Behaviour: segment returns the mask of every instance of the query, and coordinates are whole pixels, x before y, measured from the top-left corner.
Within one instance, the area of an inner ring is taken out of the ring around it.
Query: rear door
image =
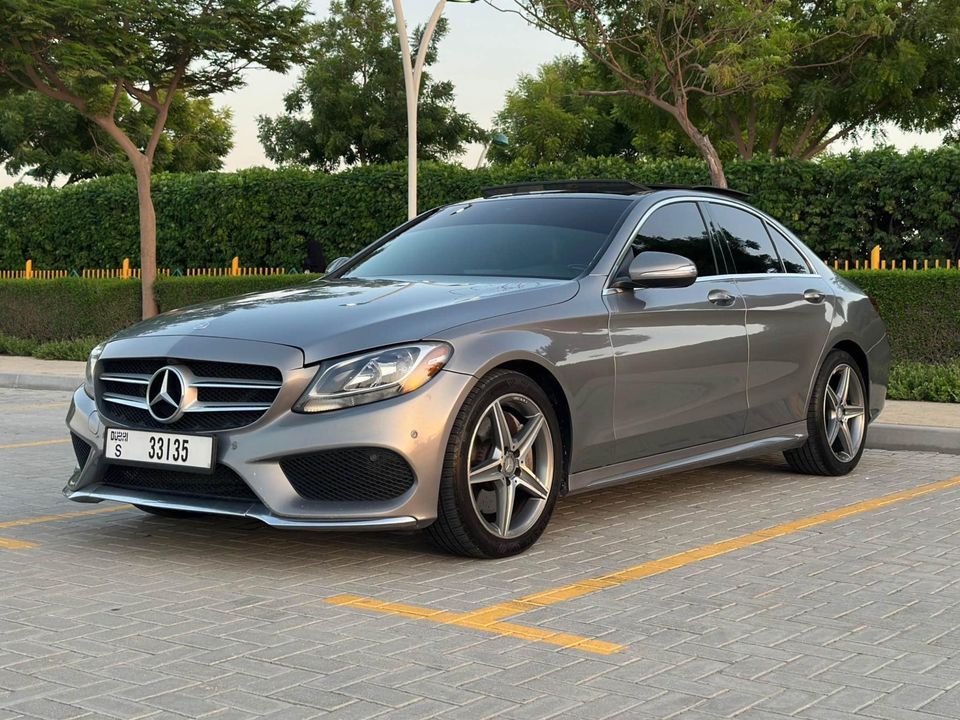
[[[682,201],[661,205],[645,219],[620,263],[615,277],[627,275],[627,268],[637,253],[647,250],[673,252],[695,262],[699,277],[693,285],[683,288],[644,288],[633,290],[608,290],[605,296],[610,313],[610,332],[615,354],[616,386],[614,409],[617,461],[625,461],[738,436],[743,432],[746,416],[747,343],[744,324],[745,304],[733,279],[719,277],[717,252],[696,202]]]
[[[802,254],[786,236],[758,215],[739,205],[709,201],[707,208],[715,236],[746,305],[746,326],[749,343],[749,366],[747,386],[748,416],[745,430],[747,433],[805,420],[808,393],[829,332],[834,309],[829,297],[829,284],[814,273]]]

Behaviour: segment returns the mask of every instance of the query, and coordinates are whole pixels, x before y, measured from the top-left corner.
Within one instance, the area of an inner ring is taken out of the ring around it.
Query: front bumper
[[[286,378],[283,391],[267,415],[247,427],[217,433],[217,462],[238,474],[257,497],[257,501],[235,500],[114,487],[104,482],[110,462],[103,455],[106,427],[125,427],[122,423],[104,422],[94,401],[80,388],[75,393],[66,421],[71,432],[90,447],[83,467],[78,466],[63,491],[67,498],[80,502],[117,501],[155,507],[255,518],[275,527],[340,530],[375,530],[423,527],[436,519],[439,485],[446,445],[456,413],[476,379],[471,376],[444,370],[423,387],[411,394],[354,408],[315,414],[297,414],[288,409],[313,377],[313,368]],[[390,449],[408,462],[415,478],[411,489],[390,500],[317,501],[305,499],[296,490],[280,467],[281,458],[353,447]]]

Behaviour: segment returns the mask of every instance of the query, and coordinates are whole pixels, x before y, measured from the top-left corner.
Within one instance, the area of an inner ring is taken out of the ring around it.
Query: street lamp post
[[[429,45],[445,6],[447,2],[473,3],[478,0],[439,0],[422,34],[416,59],[412,58],[408,32],[402,6],[401,0],[393,0],[396,22],[400,41],[405,85],[408,134],[408,220],[417,216],[417,127],[419,95],[424,67]]]

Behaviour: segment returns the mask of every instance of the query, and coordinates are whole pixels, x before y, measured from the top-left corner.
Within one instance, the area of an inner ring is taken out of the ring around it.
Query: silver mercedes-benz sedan
[[[341,530],[424,528],[444,549],[473,557],[500,557],[522,552],[542,535],[559,497],[656,475],[781,450],[793,470],[835,476],[853,470],[862,455],[868,425],[884,404],[890,352],[884,326],[867,295],[829,269],[782,224],[746,204],[735,193],[693,188],[642,187],[623,182],[572,181],[491,188],[481,198],[431,210],[386,235],[318,280],[301,286],[173,311],[120,332],[94,350],[67,417],[78,464],[64,491],[71,500],[123,500],[155,514],[211,513],[256,518],[276,527]]]

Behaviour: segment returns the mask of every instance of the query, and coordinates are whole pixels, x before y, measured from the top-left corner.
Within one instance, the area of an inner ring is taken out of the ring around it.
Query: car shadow
[[[856,483],[856,473],[843,479],[805,476],[791,472],[779,454],[750,460],[671,474],[561,499],[544,536],[531,550],[520,556],[492,562],[525,564],[531,560],[560,559],[569,554],[569,545],[592,540],[618,542],[622,546],[656,536],[688,545],[738,534],[738,527],[757,528],[783,521],[784,515],[803,516],[797,497],[815,497],[822,489],[836,489],[838,483]],[[349,576],[407,571],[419,561],[456,567],[476,561],[448,555],[431,543],[425,533],[414,531],[372,533],[277,530],[254,520],[212,516],[176,519],[151,516],[134,509],[70,521],[66,551],[79,556],[107,548],[126,562],[150,562],[160,557],[188,564],[197,572],[207,563],[242,571],[267,568],[272,572],[309,568],[353,568]],[[871,465],[867,457],[858,473]],[[811,511],[819,511],[811,500]]]

